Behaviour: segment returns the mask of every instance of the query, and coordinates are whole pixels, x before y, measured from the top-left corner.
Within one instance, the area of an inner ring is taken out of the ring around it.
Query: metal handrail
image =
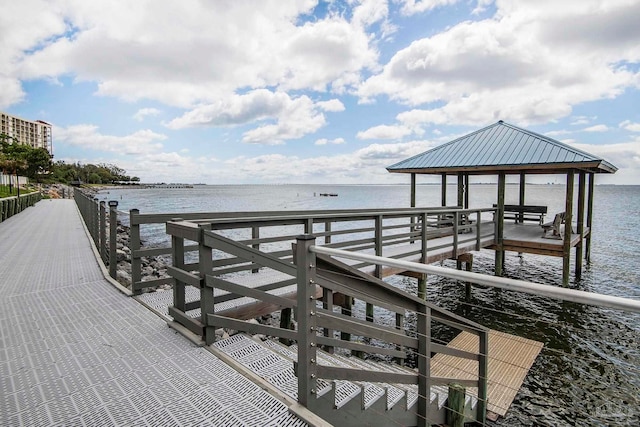
[[[640,301],[627,298],[601,294],[529,282],[525,281],[458,270],[389,258],[336,249],[316,245],[309,248],[311,252],[360,261],[400,268],[420,273],[435,274],[440,276],[462,281],[541,296],[545,296],[571,302],[617,309],[625,311],[640,312]]]

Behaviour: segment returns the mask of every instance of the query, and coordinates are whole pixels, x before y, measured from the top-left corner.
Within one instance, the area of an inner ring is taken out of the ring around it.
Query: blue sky
[[[4,3],[0,21],[0,110],[29,119],[52,122],[55,160],[117,164],[144,182],[251,183],[408,183],[408,176],[387,173],[384,167],[501,119],[554,138],[606,159],[620,168],[616,175],[599,177],[597,183],[640,184],[640,20],[640,0],[476,0],[265,0],[255,1],[141,0],[135,1],[25,0]]]

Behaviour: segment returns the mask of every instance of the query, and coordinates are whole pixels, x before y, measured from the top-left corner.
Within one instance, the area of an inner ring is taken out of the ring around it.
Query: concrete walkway
[[[93,253],[73,200],[45,200],[0,224],[0,426],[235,426],[250,425],[297,426],[305,424],[288,412],[287,406],[235,371],[206,350],[196,346],[167,326],[165,322],[134,300],[117,291],[103,276]]]

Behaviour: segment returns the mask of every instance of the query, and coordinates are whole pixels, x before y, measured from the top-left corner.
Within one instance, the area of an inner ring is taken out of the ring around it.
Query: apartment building
[[[40,120],[32,121],[23,119],[19,117],[8,114],[0,111],[0,133],[8,135],[10,137],[17,139],[20,144],[26,144],[36,148],[44,148],[51,154],[53,154],[52,133],[52,125],[46,122]]]

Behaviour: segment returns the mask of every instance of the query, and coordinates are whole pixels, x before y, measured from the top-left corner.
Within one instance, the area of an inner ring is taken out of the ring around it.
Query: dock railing
[[[40,192],[34,192],[30,193],[17,196],[13,196],[2,198],[0,198],[0,223],[15,215],[21,212],[27,208],[36,204],[42,198]]]
[[[274,236],[265,237],[261,229],[270,229],[278,225],[287,225],[287,221],[295,221],[288,225],[299,224],[306,228],[295,232],[309,232],[313,228],[324,227],[321,232],[326,244],[339,239],[341,234],[350,233],[356,234],[358,230],[347,231],[343,229],[332,231],[332,227],[339,223],[344,223],[346,218],[349,221],[366,220],[378,216],[390,218],[389,214],[403,213],[403,217],[411,219],[413,241],[420,237],[418,218],[425,212],[431,212],[430,225],[435,226],[441,223],[440,233],[446,233],[447,223],[452,233],[452,221],[440,220],[436,213],[441,211],[451,213],[458,207],[431,207],[427,208],[392,209],[356,209],[334,210],[274,211],[177,213],[142,213],[137,209],[130,210],[130,235],[132,291],[136,294],[145,289],[171,283],[165,278],[142,280],[142,257],[169,256],[173,253],[170,244],[160,244],[152,248],[142,248],[142,227],[164,224],[172,220],[179,219],[203,224],[210,223],[220,224],[220,228],[235,229],[249,228],[251,234],[249,238],[254,240],[253,247],[275,243]],[[184,247],[185,252],[195,254],[198,250],[198,246],[190,243]],[[370,227],[361,231],[362,234],[371,231]],[[406,213],[413,213],[412,217]],[[407,226],[402,227],[408,230]]]
[[[164,278],[142,280],[142,257],[169,256],[173,253],[170,244],[159,244],[152,248],[143,248],[141,228],[147,225],[164,224],[176,218],[198,224],[211,224],[213,229],[224,230],[234,236],[240,236],[254,248],[278,248],[286,251],[294,236],[301,233],[310,233],[323,238],[323,243],[332,247],[373,252],[381,256],[384,248],[422,241],[424,246],[402,256],[420,255],[427,247],[428,241],[441,236],[453,236],[453,243],[429,246],[428,250],[434,252],[451,246],[456,255],[459,246],[476,241],[476,250],[480,250],[481,240],[495,237],[495,221],[483,218],[482,214],[492,214],[496,209],[461,209],[457,207],[426,207],[424,208],[335,210],[279,211],[144,214],[135,209],[130,210],[130,235],[132,292],[139,293],[145,289],[171,283],[170,279]],[[196,258],[198,246],[188,241],[183,250]],[[295,230],[291,232],[291,226],[298,226]]]
[[[486,379],[487,329],[394,288],[381,280],[358,270],[374,264],[366,261],[349,265],[324,256],[316,257],[310,249],[318,238],[324,243],[323,248],[347,252],[382,254],[383,248],[401,245],[410,249],[398,256],[417,255],[423,260],[430,239],[453,234],[453,254],[460,242],[480,242],[482,235],[482,209],[473,211],[447,208],[430,211],[403,210],[295,215],[275,215],[267,217],[224,218],[192,221],[176,220],[167,222],[167,233],[171,236],[173,265],[168,270],[174,280],[172,305],[167,312],[176,321],[200,336],[210,345],[215,339],[215,329],[222,327],[252,333],[264,334],[298,342],[299,401],[311,408],[316,378],[383,382],[379,373],[323,367],[315,364],[315,349],[319,344],[330,351],[340,348],[359,353],[373,353],[404,361],[409,353],[417,358],[419,373],[415,375],[388,374],[384,381],[419,385],[419,419],[428,420],[430,386],[454,383],[478,388],[477,419],[483,422],[486,410]],[[431,352],[450,354],[478,361],[481,366],[477,381],[433,378],[428,370]],[[431,341],[431,323],[440,323],[454,329],[467,331],[480,336],[478,353],[462,352]],[[283,310],[280,327],[245,321],[279,309]],[[392,312],[396,325],[381,325],[373,316],[373,306]],[[408,336],[404,331],[404,318],[408,312],[419,318],[417,331]],[[362,319],[354,318],[351,308],[354,299],[367,305],[367,316]],[[284,315],[292,310],[296,312],[297,332],[289,328],[291,322]],[[188,262],[186,254],[195,247],[198,251],[197,262]],[[188,299],[187,287],[199,289],[199,298]],[[229,308],[229,302],[243,300],[245,308]],[[385,342],[384,346],[367,344],[371,339]],[[422,247],[410,248],[417,241],[423,242]],[[277,277],[264,283],[261,277]],[[373,274],[381,275],[381,269],[373,269]],[[462,231],[476,231],[467,237]],[[470,216],[477,218],[475,222],[467,221]],[[291,249],[292,242],[296,242],[294,253]]]
[[[102,260],[109,268],[109,276],[115,279],[117,274],[117,254],[116,250],[118,217],[118,201],[109,201],[108,204],[103,201],[99,201],[89,193],[84,192],[76,189],[73,193],[74,200],[76,204],[87,229]]]

